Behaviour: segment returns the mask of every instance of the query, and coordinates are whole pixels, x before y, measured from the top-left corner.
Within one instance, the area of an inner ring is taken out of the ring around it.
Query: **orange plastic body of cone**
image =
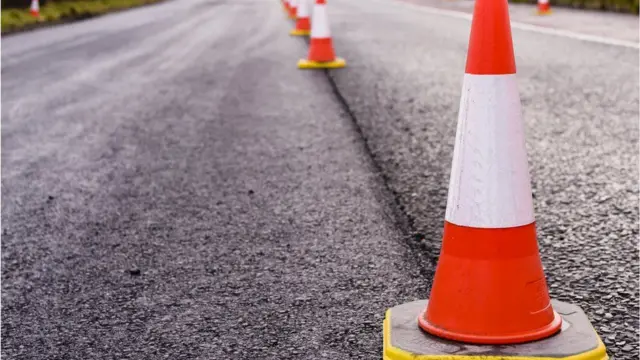
[[[296,23],[295,30],[308,31],[312,30],[311,29],[311,25],[310,20],[307,16],[306,18],[297,18]]]
[[[334,61],[336,58],[331,38],[311,38],[310,42],[308,58],[309,61],[320,62],[327,62]]]
[[[484,229],[464,227],[445,222],[442,248],[427,310],[419,319],[419,324],[425,331],[444,338],[465,342],[487,344],[505,344],[527,342],[547,337],[559,331],[562,321],[559,315],[553,311],[538,251],[535,223],[519,227],[500,229]]]
[[[469,74],[516,74],[516,68],[512,42],[508,5],[506,0],[477,0],[475,4],[470,34],[467,59],[465,72]]]
[[[550,5],[547,1],[547,3],[538,3],[538,12],[542,13],[546,13],[550,11]]]
[[[289,13],[291,18],[296,18],[297,16],[297,7],[291,6],[290,4],[289,9]]]
[[[419,319],[419,324],[425,331],[441,337],[464,342],[488,344],[503,344],[527,342],[547,337],[560,330],[562,318],[552,309],[537,245],[535,223],[514,228],[494,229],[464,227],[445,222],[442,248],[427,309]]]

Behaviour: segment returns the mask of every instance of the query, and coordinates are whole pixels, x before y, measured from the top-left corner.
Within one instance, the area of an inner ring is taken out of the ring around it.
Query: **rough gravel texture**
[[[524,31],[513,30],[519,84],[524,115],[539,242],[552,297],[577,304],[586,311],[609,350],[618,359],[638,359],[639,276],[638,235],[638,50],[585,42]],[[435,265],[440,244],[460,95],[470,23],[465,20],[432,15],[421,11],[419,6],[386,0],[332,2],[333,30],[339,55],[350,61],[350,71],[335,71],[331,75],[356,117],[377,162],[381,165],[388,182],[411,221],[424,251]],[[357,25],[353,20],[353,14],[358,14]]]

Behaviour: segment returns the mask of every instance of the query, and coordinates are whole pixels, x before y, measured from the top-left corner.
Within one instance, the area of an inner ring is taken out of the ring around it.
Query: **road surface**
[[[11,359],[249,359],[378,359],[382,348],[381,324],[385,308],[428,296],[441,234],[458,102],[469,29],[468,20],[431,11],[431,5],[385,0],[335,0],[328,9],[337,53],[348,60],[348,67],[331,73],[298,71],[294,63],[307,52],[304,40],[287,36],[292,26],[277,1],[176,0],[86,21],[2,38],[2,356]],[[514,28],[514,39],[532,175],[540,244],[552,296],[584,307],[615,359],[635,359],[638,331],[637,175],[638,171],[638,50],[631,47]],[[617,40],[633,41],[632,35]]]

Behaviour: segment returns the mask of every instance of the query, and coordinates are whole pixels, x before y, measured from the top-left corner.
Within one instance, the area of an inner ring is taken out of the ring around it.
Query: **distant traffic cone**
[[[326,0],[316,0],[313,11],[311,25],[311,37],[307,59],[300,59],[297,66],[302,69],[335,68],[341,68],[347,65],[345,60],[336,56],[333,47],[332,39],[330,33],[326,8]]]
[[[283,0],[283,4],[284,10],[288,17],[290,13],[290,11],[289,6],[290,8],[289,1],[290,0]]]
[[[32,0],[30,6],[30,14],[35,17],[40,17],[39,6],[39,0]]]
[[[551,14],[551,10],[549,0],[538,0],[537,3],[537,14],[540,15],[547,15]]]
[[[290,32],[290,35],[303,36],[307,36],[310,34],[311,26],[309,16],[309,7],[308,0],[298,0],[295,28]]]
[[[289,3],[289,18],[294,19],[296,18],[298,0],[290,0]]]
[[[538,248],[520,99],[516,78],[516,70],[507,0],[475,0],[458,120],[441,250],[429,299],[405,303],[387,310],[383,327],[383,360],[429,359],[488,360],[519,359],[561,359],[608,360],[604,345],[579,307],[550,299]]]

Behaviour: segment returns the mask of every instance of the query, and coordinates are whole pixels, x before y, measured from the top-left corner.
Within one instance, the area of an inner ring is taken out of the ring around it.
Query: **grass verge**
[[[2,9],[1,14],[1,31],[2,35],[51,24],[83,19],[92,17],[115,11],[136,7],[159,2],[164,0],[112,0],[84,1],[80,1],[48,2],[46,5],[40,8],[40,18],[36,18],[29,13],[29,9]]]

